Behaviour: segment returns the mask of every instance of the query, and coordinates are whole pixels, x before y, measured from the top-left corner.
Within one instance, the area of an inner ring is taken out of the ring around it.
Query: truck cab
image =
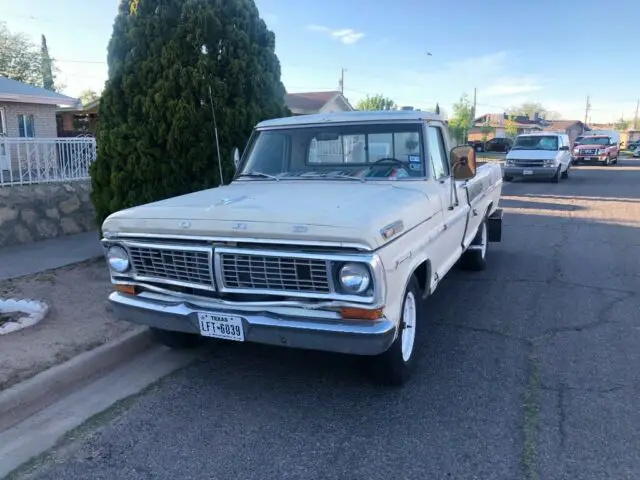
[[[204,337],[337,352],[371,357],[372,372],[385,383],[403,384],[416,363],[417,335],[425,327],[422,301],[434,292],[442,279],[456,264],[477,270],[485,269],[489,242],[501,241],[502,214],[499,203],[502,181],[499,164],[476,165],[473,147],[452,145],[446,124],[434,113],[412,111],[334,113],[282,118],[260,122],[255,128],[242,155],[234,153],[236,173],[230,184],[115,212],[103,222],[103,243],[115,291],[109,297],[116,313],[125,320],[150,326],[159,341],[170,346],[192,346]]]

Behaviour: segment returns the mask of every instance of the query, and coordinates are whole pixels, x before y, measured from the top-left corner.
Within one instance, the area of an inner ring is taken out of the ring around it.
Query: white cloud
[[[328,27],[320,25],[308,25],[307,30],[324,33],[340,41],[345,44],[353,44],[357,42],[362,39],[366,35],[362,32],[359,32],[350,28],[334,30]]]
[[[509,96],[522,94],[540,90],[544,87],[533,77],[515,76],[506,76],[498,78],[489,86],[481,90],[479,94],[486,96]]]

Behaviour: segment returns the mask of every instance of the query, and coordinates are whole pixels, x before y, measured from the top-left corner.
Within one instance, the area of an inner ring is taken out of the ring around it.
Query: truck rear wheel
[[[408,381],[416,362],[416,341],[418,337],[418,328],[421,318],[421,294],[419,284],[415,276],[412,276],[407,286],[404,296],[398,334],[393,343],[387,351],[373,359],[373,373],[376,379],[385,385],[400,386]]]
[[[156,341],[164,345],[173,349],[187,349],[194,348],[201,344],[202,340],[202,337],[196,334],[181,332],[158,329],[150,326],[150,330]]]
[[[476,235],[467,249],[463,254],[460,260],[460,266],[467,270],[480,271],[486,269],[486,258],[488,247],[488,231],[486,217],[481,224]]]

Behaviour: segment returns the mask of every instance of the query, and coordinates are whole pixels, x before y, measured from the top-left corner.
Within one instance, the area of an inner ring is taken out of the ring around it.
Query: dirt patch
[[[0,390],[5,389],[50,367],[63,362],[82,352],[106,343],[133,329],[134,325],[118,320],[110,309],[107,298],[112,289],[105,261],[101,258],[20,278],[0,282],[0,298],[19,298],[39,300],[48,303],[50,310],[46,317],[36,325],[10,334],[0,336]],[[11,319],[0,315],[0,324]]]

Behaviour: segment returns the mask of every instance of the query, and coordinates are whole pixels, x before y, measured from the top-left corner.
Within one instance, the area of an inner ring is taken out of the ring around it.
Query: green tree
[[[46,38],[43,34],[41,37],[41,48],[40,52],[41,58],[41,64],[42,84],[44,88],[48,90],[55,91],[54,85],[53,64],[52,60],[49,54],[48,49]]]
[[[459,144],[465,143],[468,130],[473,124],[473,108],[467,94],[465,93],[460,97],[459,101],[454,104],[452,108],[453,112],[452,118],[449,119],[449,129],[452,136]]]
[[[370,111],[385,110],[392,110],[395,106],[395,102],[391,99],[382,95],[383,94],[379,94],[371,96],[368,95],[359,101],[356,108],[358,110],[366,110]]]
[[[233,174],[231,150],[244,145],[254,125],[264,119],[290,115],[284,104],[285,89],[280,79],[280,65],[275,53],[275,36],[266,26],[252,0],[122,0],[114,23],[113,34],[108,46],[109,76],[101,97],[97,160],[91,165],[92,195],[98,223],[117,210],[219,185],[218,160],[214,128],[214,111],[217,121],[224,181]]]
[[[83,106],[85,106],[90,103],[100,98],[100,96],[98,93],[91,89],[85,89],[80,93],[79,98]]]
[[[34,43],[23,33],[12,33],[8,28],[4,22],[0,22],[0,76],[4,76],[14,80],[39,86],[43,84],[41,56]]]
[[[631,125],[631,121],[621,118],[614,124],[614,128],[619,131],[625,131],[629,129]]]
[[[518,135],[518,127],[513,115],[510,115],[508,119],[505,122],[505,132],[507,136],[512,138]]]
[[[495,132],[495,128],[489,125],[486,125],[481,127],[482,138],[482,142],[486,142],[488,140],[488,136],[491,134]]]

